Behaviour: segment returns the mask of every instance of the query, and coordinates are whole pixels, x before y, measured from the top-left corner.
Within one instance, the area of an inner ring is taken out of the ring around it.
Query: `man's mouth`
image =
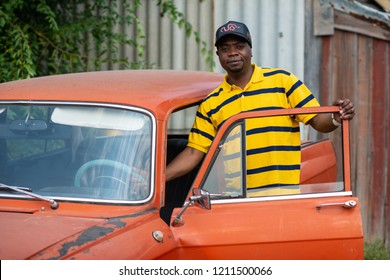
[[[233,61],[229,61],[226,63],[231,64],[235,64],[243,62],[240,60],[231,60]]]

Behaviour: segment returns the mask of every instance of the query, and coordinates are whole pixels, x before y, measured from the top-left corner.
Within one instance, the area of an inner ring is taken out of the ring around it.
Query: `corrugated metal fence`
[[[284,68],[294,73],[303,80],[304,66],[304,0],[263,0],[259,1],[253,0],[232,0],[228,1],[222,0],[216,0],[215,15],[216,28],[229,20],[235,20],[245,22],[250,30],[253,42],[253,62],[264,67],[279,67]],[[219,66],[217,71],[222,71]]]
[[[141,33],[145,32],[145,38],[140,40],[140,44],[145,45],[145,52],[144,57],[140,58],[136,48],[125,45],[121,47],[119,55],[122,58],[128,58],[130,61],[137,62],[141,60],[146,61],[151,68],[171,69],[208,70],[204,57],[200,55],[200,46],[196,44],[194,37],[186,38],[185,32],[170,20],[169,15],[162,13],[162,8],[158,6],[156,0],[142,0],[139,8],[135,11],[143,30],[138,30],[136,24],[128,25],[117,25],[116,31],[126,34],[128,38],[133,38]],[[202,0],[188,1],[178,0],[174,2],[179,12],[183,13],[193,28],[208,45],[212,45],[213,38],[210,31],[213,25],[213,0]],[[107,0],[107,1],[116,3],[116,9],[117,13],[123,16],[128,16],[129,12],[126,9],[125,4],[134,7],[134,1],[130,0],[126,1]],[[106,64],[102,66],[101,70],[112,69],[119,69],[120,66]]]
[[[237,20],[247,23],[253,38],[253,58],[254,62],[267,67],[284,67],[303,79],[304,65],[304,0],[193,0],[175,0],[174,2],[179,11],[185,15],[185,19],[192,25],[194,31],[199,32],[200,36],[207,44],[210,50],[214,50],[214,36],[216,28],[229,20]],[[144,29],[146,37],[143,42],[146,47],[145,60],[156,68],[169,69],[209,70],[204,58],[200,53],[200,46],[195,43],[194,37],[187,38],[181,29],[169,19],[168,15],[162,15],[161,8],[156,5],[156,0],[142,0],[137,14]],[[134,48],[124,47],[120,51],[120,56],[127,57],[133,61],[137,61],[138,57]],[[118,30],[127,34],[131,39],[137,32],[134,26],[118,26]],[[118,12],[124,14],[123,2],[117,6]],[[217,66],[216,71],[222,72],[215,54],[214,58]],[[109,65],[104,65],[105,69],[114,68]]]
[[[236,20],[244,22],[248,25],[253,39],[253,62],[264,67],[281,67],[293,72],[302,79],[304,71],[304,0],[186,0],[175,0],[174,2],[178,10],[184,14],[186,19],[199,34],[202,40],[207,43],[209,50],[215,52],[214,39],[216,28],[230,20]],[[196,44],[194,36],[187,38],[183,30],[171,21],[167,15],[162,16],[160,7],[156,6],[156,0],[143,0],[137,12],[141,24],[144,28],[145,38],[142,42],[146,47],[144,60],[154,68],[165,69],[192,70],[209,70],[205,57],[200,54],[201,45]],[[176,130],[187,129],[193,124],[193,110],[187,113],[178,113],[172,120],[169,127]],[[135,49],[124,45],[120,51],[120,58],[128,57],[130,61],[140,60]],[[137,33],[135,26],[118,26],[118,31],[126,33],[129,38],[134,37]],[[219,66],[218,58],[214,54],[215,66],[215,72],[221,72],[225,71]],[[118,13],[123,15],[125,11],[123,3],[117,3]],[[117,69],[120,67],[106,64],[101,69]],[[128,4],[134,2],[129,0]]]

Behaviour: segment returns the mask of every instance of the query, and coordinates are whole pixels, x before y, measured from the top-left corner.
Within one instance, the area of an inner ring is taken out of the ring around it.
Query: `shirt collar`
[[[251,79],[248,84],[252,84],[260,82],[264,79],[263,69],[255,64],[252,64],[253,68],[254,66],[254,71],[252,75]],[[227,82],[228,76],[228,74],[226,74],[224,78],[224,80],[222,84],[223,91],[229,92],[237,87],[231,85]]]

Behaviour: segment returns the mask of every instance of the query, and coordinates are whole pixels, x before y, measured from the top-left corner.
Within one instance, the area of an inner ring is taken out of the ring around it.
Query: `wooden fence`
[[[373,18],[369,19],[357,16],[357,11],[348,10],[351,7],[343,7],[343,13],[333,7],[326,11],[326,15],[322,12],[322,20],[320,39],[319,61],[316,65],[319,76],[319,96],[322,104],[329,104],[337,98],[349,97],[355,104],[357,115],[350,125],[351,141],[351,178],[355,193],[359,198],[363,222],[363,226],[366,242],[372,242],[378,240],[383,241],[390,249],[390,210],[389,206],[390,198],[390,135],[389,129],[390,117],[390,28]],[[319,12],[314,5],[314,17]],[[324,20],[327,16],[329,20]]]

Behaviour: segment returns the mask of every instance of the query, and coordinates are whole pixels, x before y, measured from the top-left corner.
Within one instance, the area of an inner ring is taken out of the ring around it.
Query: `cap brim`
[[[240,38],[247,42],[252,48],[251,42],[244,36],[240,33],[236,33],[232,32],[227,34],[226,34],[222,36],[215,42],[215,46],[217,47],[220,41],[225,38],[229,36],[235,36]]]

